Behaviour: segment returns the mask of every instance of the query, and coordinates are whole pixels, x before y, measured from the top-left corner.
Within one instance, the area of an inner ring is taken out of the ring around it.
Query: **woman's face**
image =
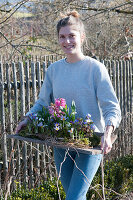
[[[62,27],[61,28],[59,32],[59,43],[61,47],[65,54],[70,55],[75,55],[73,54],[78,55],[80,52],[81,54],[81,45],[83,41],[80,31],[76,30],[76,28],[70,25],[66,25],[68,26]]]

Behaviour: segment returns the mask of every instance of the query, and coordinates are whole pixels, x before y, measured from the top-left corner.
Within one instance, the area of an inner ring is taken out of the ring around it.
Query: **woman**
[[[28,116],[30,113],[34,113],[42,109],[43,106],[48,106],[57,98],[62,98],[66,99],[66,102],[69,108],[73,99],[76,103],[77,117],[85,118],[86,114],[90,114],[94,123],[100,132],[104,132],[104,136],[102,138],[101,147],[106,155],[112,149],[111,135],[117,126],[118,128],[121,118],[121,114],[119,104],[114,91],[106,69],[104,65],[94,59],[84,55],[82,51],[82,45],[85,39],[85,33],[84,26],[77,11],[72,11],[62,18],[57,25],[57,30],[59,43],[67,58],[65,58],[55,62],[48,68],[45,79],[40,92],[39,97],[35,104],[27,114],[25,119],[18,125],[16,132],[18,133],[22,127],[26,125],[28,121]],[[90,155],[81,153],[79,154],[75,151],[68,153],[64,162],[65,150],[58,148],[54,148],[54,154],[55,162],[58,173],[60,172],[60,166],[63,161],[63,164],[61,170],[61,181],[66,193],[66,200],[85,200],[87,192],[95,174],[101,162],[102,154],[94,155]]]

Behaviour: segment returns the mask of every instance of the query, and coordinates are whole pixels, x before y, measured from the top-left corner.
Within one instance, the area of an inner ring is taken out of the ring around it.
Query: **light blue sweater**
[[[28,116],[31,113],[36,112],[42,109],[42,106],[48,106],[52,101],[53,103],[55,98],[65,98],[68,106],[70,109],[72,100],[74,100],[76,104],[77,117],[85,118],[88,113],[91,114],[92,119],[94,123],[101,133],[103,132],[106,125],[113,125],[114,128],[118,127],[121,120],[121,114],[120,107],[113,88],[107,71],[104,65],[98,61],[90,57],[86,56],[84,60],[79,61],[75,63],[67,63],[65,59],[60,59],[62,60],[57,61],[49,66],[41,89],[40,91],[39,98],[31,109],[26,115]]]

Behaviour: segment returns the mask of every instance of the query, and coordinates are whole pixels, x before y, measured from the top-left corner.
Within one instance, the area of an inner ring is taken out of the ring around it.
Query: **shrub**
[[[56,179],[51,180],[49,179],[48,181],[44,181],[41,185],[35,188],[30,189],[26,188],[25,187],[20,185],[19,182],[15,182],[16,184],[16,189],[12,192],[11,196],[8,196],[8,200],[40,200],[57,200],[59,199],[57,186]],[[65,200],[65,193],[62,186],[60,180],[59,182],[59,187],[60,195],[62,200]],[[2,197],[0,197],[0,200],[4,200],[4,196]]]
[[[104,166],[104,172],[105,192],[106,200],[115,200],[119,199],[119,195],[117,193],[121,194],[125,194],[132,191],[133,185],[133,155],[129,155],[115,160],[110,161],[106,160]],[[22,186],[17,182],[16,183],[16,188],[8,198],[8,200],[38,200],[59,200],[57,185],[57,181],[56,179],[50,180],[49,178],[49,180],[42,182],[40,186],[31,189],[25,188]],[[101,169],[100,167],[96,175],[93,180],[91,187],[87,194],[87,200],[101,200],[100,194],[102,197],[102,187],[99,185],[102,185],[102,178]],[[65,193],[62,186],[60,180],[59,182],[59,187],[60,195],[62,200],[65,200]],[[0,200],[4,200],[4,197],[0,197]],[[92,187],[95,186],[95,188]]]
[[[117,194],[117,193],[121,194],[125,194],[131,191],[132,191],[133,185],[133,156],[129,155],[115,160],[109,161],[107,159],[104,165],[104,181],[106,200],[120,199],[119,198]],[[91,186],[93,187],[93,186],[97,185],[96,189],[97,189],[101,196],[102,196],[102,189],[100,185],[102,185],[102,177],[101,170],[100,167],[95,177],[94,178]],[[92,195],[93,196],[93,200],[99,200],[101,199],[98,194],[94,189],[90,189],[87,195],[87,200],[92,199]]]

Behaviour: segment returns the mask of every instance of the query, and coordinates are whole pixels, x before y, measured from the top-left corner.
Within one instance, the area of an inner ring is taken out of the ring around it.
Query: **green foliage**
[[[95,134],[93,134],[93,137],[89,137],[89,139],[91,143],[94,147],[97,147],[100,143],[100,137]]]
[[[108,159],[105,163],[104,168],[104,179],[105,191],[106,199],[109,200],[117,199],[118,195],[114,192],[116,192],[120,194],[126,194],[127,192],[131,192],[133,189],[133,156],[129,155],[124,157],[123,157],[116,160],[108,161]],[[96,175],[93,180],[92,185],[92,187],[96,185],[98,186],[94,189],[97,189],[98,190],[101,196],[102,196],[102,187],[101,189],[102,181],[102,177],[101,170],[100,167]],[[93,195],[93,200],[100,200],[100,198],[97,192],[93,189],[88,192],[88,200],[92,198]],[[98,185],[99,183],[100,185]]]
[[[20,185],[19,182],[16,182],[16,189],[12,192],[11,196],[8,196],[8,200],[40,200],[58,200],[59,198],[58,194],[57,183],[56,179],[50,180],[50,179],[47,181],[45,181],[38,187],[30,189],[26,188],[25,187]],[[65,193],[62,186],[60,181],[59,180],[59,185],[58,183],[61,199],[64,200],[65,200]],[[3,200],[4,198],[5,197],[0,197],[0,200]]]
[[[121,194],[125,194],[132,191],[133,187],[133,156],[129,155],[118,159],[110,161],[106,160],[104,167],[104,172],[105,190],[106,200],[117,200],[120,198],[119,197],[117,193]],[[40,186],[31,189],[25,188],[22,186],[17,182],[16,183],[16,188],[8,198],[8,200],[31,200],[29,199],[36,200],[57,200],[59,199],[57,186],[57,179],[50,180],[50,179],[47,181],[42,182]],[[102,197],[102,189],[101,184],[102,186],[101,169],[100,167],[97,173],[92,182],[91,187],[87,194],[87,200],[101,200],[101,198],[99,195],[99,193]],[[63,200],[65,200],[65,193],[62,186],[60,180],[58,184],[61,198]],[[4,197],[0,197],[0,200],[4,200]],[[95,188],[92,187],[95,186]]]

